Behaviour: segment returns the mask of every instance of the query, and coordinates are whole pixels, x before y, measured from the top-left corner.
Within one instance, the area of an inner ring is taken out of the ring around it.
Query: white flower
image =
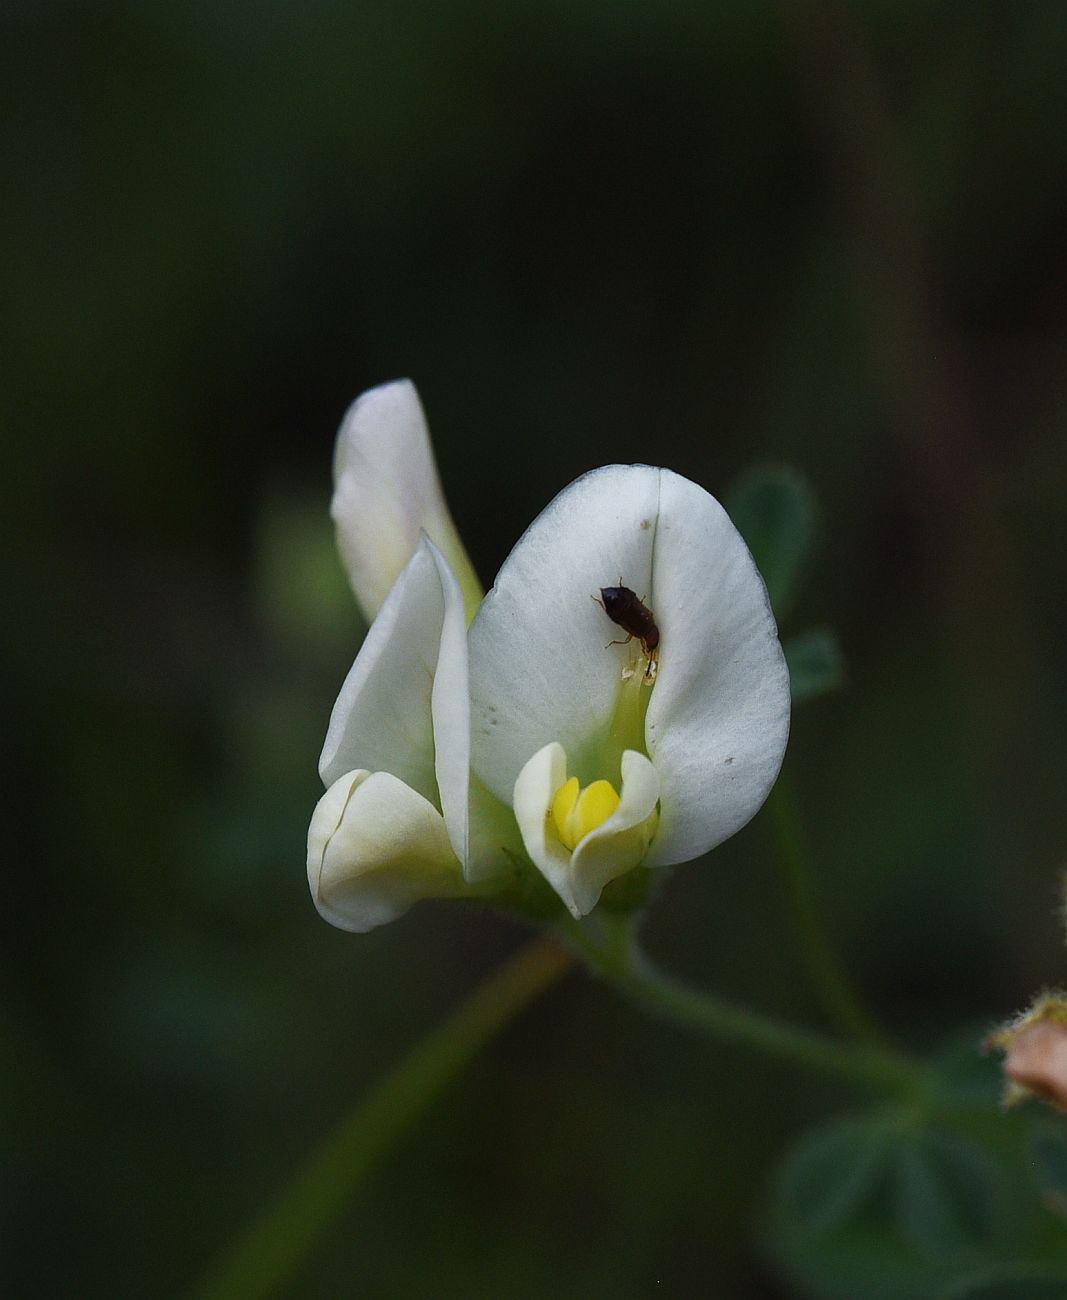
[[[342,928],[363,932],[398,916],[420,898],[478,895],[494,888],[493,880],[522,856],[522,845],[509,810],[469,772],[470,715],[466,626],[483,594],[441,495],[421,406],[413,385],[403,380],[364,393],[348,410],[337,437],[333,512],[339,547],[362,607],[374,621],[335,703],[318,768],[328,789],[314,810],[309,830],[307,869],[313,900],[323,917]]]
[[[526,851],[576,917],[592,910],[605,884],[638,865],[663,866],[697,858],[741,828],[760,807],[774,782],[784,753],[790,713],[789,678],[764,584],[742,539],[719,504],[701,488],[670,471],[640,466],[613,466],[591,472],[563,491],[525,532],[500,571],[470,630],[473,769],[492,792],[512,802]],[[593,598],[616,584],[631,589],[651,611],[661,636],[651,665],[637,644],[607,645],[623,635]],[[575,804],[573,777],[582,788],[607,781]]]
[[[308,876],[315,904],[325,918],[345,929],[365,931],[404,912],[417,898],[460,894],[465,890],[462,866],[468,854],[469,714],[466,628],[462,596],[454,575],[438,549],[424,536],[384,602],[346,679],[334,707],[318,770],[328,789],[313,813],[308,842]]]
[[[789,678],[764,586],[745,545],[718,503],[702,489],[665,469],[616,466],[594,471],[565,489],[523,534],[467,631],[466,618],[482,595],[442,498],[418,397],[407,382],[374,389],[352,405],[339,434],[333,507],[340,546],[358,598],[376,618],[337,699],[319,766],[328,789],[313,814],[308,843],[308,875],[315,903],[324,917],[345,928],[364,931],[398,915],[419,898],[493,893],[536,867],[576,918],[590,913],[608,883],[639,866],[663,866],[696,858],[741,828],[761,806],[779,770],[789,727]],[[603,587],[625,587],[647,607],[644,623],[618,626],[599,600]]]

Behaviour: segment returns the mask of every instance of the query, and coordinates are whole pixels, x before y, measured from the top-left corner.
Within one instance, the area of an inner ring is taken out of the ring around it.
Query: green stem
[[[623,949],[616,929],[607,934],[586,923],[569,922],[564,924],[563,931],[593,969],[622,992],[650,1010],[713,1039],[743,1045],[800,1066],[906,1096],[916,1101],[927,1098],[927,1082],[920,1068],[903,1055],[880,1045],[843,1043],[744,1008],[716,996],[695,990],[656,969],[631,940]]]
[[[896,1092],[915,1092],[920,1075],[907,1059],[886,1049],[841,1043],[735,1005],[723,999],[694,990],[656,970],[640,955],[629,971],[614,977],[614,984],[651,1008],[712,1038],[744,1044],[804,1067]]]
[[[277,1293],[291,1279],[315,1242],[336,1220],[346,1200],[381,1156],[457,1075],[491,1037],[571,967],[573,956],[555,940],[543,937],[534,940],[472,992],[446,1020],[379,1081],[339,1123],[273,1205],[260,1216],[220,1262],[206,1284],[192,1293],[200,1300],[249,1300]]]
[[[779,851],[779,860],[784,883],[791,905],[803,957],[813,983],[831,1020],[839,1029],[863,1042],[883,1048],[887,1047],[886,1038],[865,1006],[830,944],[817,903],[812,857],[798,803],[787,773],[782,773],[768,801],[768,809]]]
[[[464,1000],[452,1015],[358,1101],[277,1199],[232,1247],[203,1286],[192,1293],[198,1300],[253,1300],[275,1294],[290,1281],[311,1249],[337,1218],[347,1200],[380,1158],[496,1032],[567,971],[574,958],[553,938],[535,938]],[[696,991],[655,969],[633,942],[637,914],[595,916],[582,923],[567,919],[560,924],[563,933],[592,969],[636,1002],[705,1036],[753,1048],[794,1064],[923,1101],[929,1092],[924,1075],[909,1059],[877,1043],[842,1043],[737,1006],[724,999]]]

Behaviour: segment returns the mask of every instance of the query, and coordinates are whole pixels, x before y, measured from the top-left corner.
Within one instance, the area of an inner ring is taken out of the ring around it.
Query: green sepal
[[[498,886],[490,901],[495,905],[505,910],[517,913],[525,919],[539,923],[554,922],[566,915],[566,909],[559,896],[552,888],[541,872],[523,854],[509,850],[502,850],[510,865],[509,870],[497,878]]]
[[[604,888],[597,906],[598,910],[618,914],[629,914],[645,908],[658,893],[662,885],[663,869],[654,870],[639,866],[610,881]]]

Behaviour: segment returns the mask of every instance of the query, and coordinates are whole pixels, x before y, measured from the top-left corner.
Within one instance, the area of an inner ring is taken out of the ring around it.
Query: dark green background
[[[832,933],[879,1012],[915,1047],[982,1030],[1067,973],[1057,916],[1067,750],[1065,663],[1067,12],[1061,3],[561,3],[187,3],[8,0],[0,20],[0,108],[6,664],[11,751],[3,969],[5,1271],[11,1295],[172,1295],[192,1282],[355,1096],[522,938],[520,928],[496,916],[431,905],[362,939],[320,922],[307,896],[303,844],[329,708],[362,634],[334,557],[327,511],[332,437],[347,402],[364,387],[407,373],[420,385],[455,517],[486,582],[533,514],[578,472],[612,460],[667,464],[721,495],[752,460],[786,460],[807,474],[822,504],[821,547],[787,630],[830,622],[850,664],[848,690],[797,710],[787,764],[803,802]],[[510,1028],[372,1178],[300,1281],[306,1297],[787,1297],[796,1294],[758,1245],[768,1174],[792,1134],[850,1099],[763,1059],[686,1038],[576,975]],[[793,944],[765,817],[705,861],[678,871],[647,925],[648,947],[693,980],[812,1025],[822,1023]]]

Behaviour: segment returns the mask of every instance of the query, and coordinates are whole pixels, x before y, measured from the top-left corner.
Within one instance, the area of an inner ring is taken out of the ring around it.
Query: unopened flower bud
[[[1037,1000],[1032,1008],[989,1037],[985,1046],[1000,1048],[1005,1052],[1003,1067],[1007,1083],[1004,1104],[1010,1107],[1034,1095],[1067,1112],[1067,995],[1060,993],[1045,993]]]

